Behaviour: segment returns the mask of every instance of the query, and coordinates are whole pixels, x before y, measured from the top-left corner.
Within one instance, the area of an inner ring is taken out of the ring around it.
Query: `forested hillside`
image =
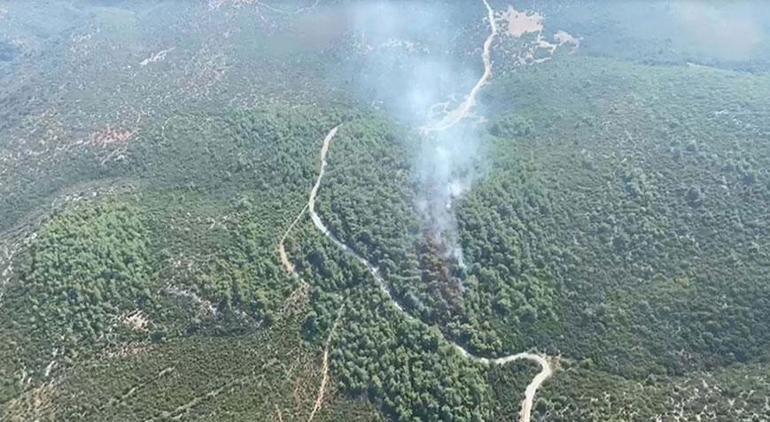
[[[0,421],[193,421],[759,421],[770,420],[770,119],[770,82],[762,39],[743,57],[695,43],[675,14],[694,11],[663,3],[613,6],[594,1],[509,5],[503,2],[348,2],[211,0],[195,2],[140,1],[0,2]],[[652,16],[660,31],[681,31],[681,38],[667,40],[621,21]],[[744,27],[753,28],[748,4],[728,13],[706,6],[705,16],[742,17]]]

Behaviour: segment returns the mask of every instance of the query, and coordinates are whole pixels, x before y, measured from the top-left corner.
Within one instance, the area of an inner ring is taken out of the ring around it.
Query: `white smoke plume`
[[[480,51],[462,51],[458,46],[458,25],[477,29],[487,25],[488,10],[482,0],[474,5],[465,2],[461,8],[440,2],[361,2],[352,7],[351,18],[358,49],[365,59],[359,65],[354,87],[360,90],[360,96],[373,99],[398,120],[417,130],[439,121],[466,100],[468,94],[479,82],[484,70]],[[470,188],[478,173],[480,144],[478,130],[470,118],[451,126],[433,131],[424,131],[414,162],[420,188],[417,207],[423,216],[426,230],[441,245],[446,258],[456,261],[460,266],[464,265],[458,234],[454,208],[457,200]],[[479,40],[473,44],[478,50],[482,47],[489,30],[474,31]]]

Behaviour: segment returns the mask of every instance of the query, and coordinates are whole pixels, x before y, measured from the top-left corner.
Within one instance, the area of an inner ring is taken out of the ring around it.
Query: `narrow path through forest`
[[[328,382],[328,369],[329,353],[332,339],[343,313],[344,307],[344,303],[338,311],[336,318],[326,340],[323,354],[322,367],[322,379],[317,397],[310,415],[309,414],[308,422],[312,422],[313,419],[318,410],[320,410],[323,403],[323,399],[325,394],[326,386]]]
[[[307,203],[297,216],[292,222],[287,229],[279,241],[278,248],[279,258],[286,271],[291,275],[296,276],[293,265],[289,259],[287,253],[285,249],[285,241],[290,232],[298,222],[307,210],[308,206]]]

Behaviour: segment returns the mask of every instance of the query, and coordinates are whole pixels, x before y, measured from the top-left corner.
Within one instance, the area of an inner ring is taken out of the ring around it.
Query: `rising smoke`
[[[357,62],[353,85],[362,98],[370,98],[398,120],[417,130],[441,119],[463,101],[483,72],[480,51],[463,56],[461,52],[464,40],[458,37],[458,23],[464,22],[477,27],[488,13],[482,2],[478,2],[477,15],[468,17],[469,7],[455,8],[439,3],[414,2],[365,2],[352,7],[350,17],[357,48],[364,60]],[[445,130],[421,134],[418,155],[414,159],[419,190],[416,206],[423,217],[426,231],[438,244],[446,258],[464,266],[453,205],[470,187],[479,174],[480,152],[479,132],[472,117]],[[479,32],[475,46],[481,48],[485,34]],[[464,9],[464,16],[457,16],[458,9]]]

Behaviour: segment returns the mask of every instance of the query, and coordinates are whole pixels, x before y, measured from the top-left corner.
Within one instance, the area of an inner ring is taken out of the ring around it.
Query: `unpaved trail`
[[[468,116],[473,110],[476,105],[476,98],[482,87],[488,83],[492,76],[492,69],[491,50],[494,40],[498,33],[498,27],[494,15],[494,11],[487,0],[482,0],[487,10],[491,31],[489,35],[486,39],[483,46],[482,58],[484,65],[484,71],[482,76],[472,89],[464,101],[455,108],[446,114],[440,121],[424,126],[420,130],[423,135],[447,130],[453,127]]]
[[[332,338],[340,320],[344,309],[344,305],[340,307],[335,320],[327,338],[325,344],[323,356],[322,371],[322,379],[317,397],[312,411],[308,418],[308,422],[312,421],[315,415],[322,405],[326,386],[328,382],[328,359],[330,346]]]
[[[308,209],[312,220],[317,229],[323,233],[328,239],[349,256],[361,263],[366,267],[376,282],[381,291],[385,294],[396,309],[404,315],[407,319],[420,322],[422,321],[408,313],[395,298],[389,286],[380,275],[378,268],[341,241],[327,228],[315,210],[315,203],[327,163],[326,158],[332,141],[337,133],[339,125],[328,133],[322,146],[320,160],[320,169],[317,180],[311,191],[308,202]],[[520,422],[530,422],[532,409],[537,391],[540,387],[553,373],[553,368],[550,361],[546,356],[525,352],[494,358],[481,357],[473,354],[462,346],[444,337],[447,342],[462,355],[472,361],[486,365],[502,365],[519,360],[528,360],[536,363],[541,366],[541,371],[534,377],[525,390],[525,398],[521,401]]]
[[[296,274],[294,266],[289,259],[285,249],[285,241],[288,236],[290,232],[295,226],[304,214],[308,207],[307,203],[289,226],[279,241],[278,248],[279,258],[286,271],[294,277],[298,277],[298,275]]]
[[[541,370],[532,380],[525,389],[525,397],[521,404],[520,417],[520,422],[530,422],[532,409],[537,391],[544,382],[553,375],[553,366],[546,356],[525,352],[515,354],[493,359],[489,359],[466,354],[470,358],[486,364],[502,365],[519,360],[529,360],[537,363],[541,366]],[[455,344],[452,345],[461,349],[461,353],[466,351]]]
[[[279,253],[282,262],[287,271],[298,277],[286,254],[283,244],[288,233],[307,209],[315,227],[337,247],[350,257],[364,265],[372,276],[380,290],[387,296],[393,306],[409,320],[420,322],[422,321],[408,313],[395,297],[390,287],[381,276],[377,267],[337,238],[325,225],[315,210],[315,204],[327,164],[326,158],[332,142],[340,126],[340,124],[331,130],[324,139],[320,156],[320,168],[316,182],[311,190],[306,207],[300,213],[279,242]],[[548,357],[533,353],[523,352],[495,358],[488,358],[474,355],[462,346],[444,337],[447,342],[464,357],[472,361],[486,365],[503,365],[519,360],[529,360],[539,365],[542,369],[531,381],[525,389],[525,396],[521,403],[519,422],[530,422],[536,393],[545,381],[553,375],[554,369]],[[424,126],[421,130],[422,135],[449,130],[468,116],[476,105],[476,98],[482,87],[488,83],[492,76],[491,48],[498,31],[493,10],[487,0],[482,0],[487,9],[491,32],[484,43],[482,57],[484,64],[484,73],[463,102],[456,108],[448,113],[437,123]],[[324,355],[324,373],[318,399],[309,420],[313,418],[322,401],[324,388],[327,380],[328,362],[328,349],[332,334],[337,325],[336,320],[326,344]]]
[[[356,260],[365,266],[373,276],[381,290],[387,295],[398,309],[411,319],[415,319],[405,311],[398,302],[394,300],[389,288],[380,275],[378,269],[367,260],[359,255],[342,242],[336,238],[326,226],[315,211],[315,203],[317,195],[325,170],[327,164],[326,157],[331,144],[340,126],[337,126],[330,131],[324,140],[321,152],[320,164],[320,169],[317,180],[310,193],[308,204],[308,209],[312,220],[317,229],[320,231],[340,249],[348,255]]]
[[[331,130],[324,140],[321,155],[321,164],[318,178],[312,189],[307,203],[289,226],[279,241],[278,248],[279,257],[282,264],[286,271],[294,278],[300,278],[294,266],[289,259],[285,249],[285,241],[291,231],[296,225],[308,209],[313,209],[317,192],[320,187],[320,183],[325,171],[326,163],[325,158],[331,143],[339,127],[339,125]],[[341,318],[344,307],[344,304],[339,310],[337,316],[326,340],[324,348],[322,363],[322,379],[319,387],[319,391],[312,410],[308,418],[308,422],[312,421],[318,411],[321,409],[329,377],[328,374],[329,368],[328,364],[329,358],[329,352],[332,338]],[[311,215],[316,217],[314,211]]]

